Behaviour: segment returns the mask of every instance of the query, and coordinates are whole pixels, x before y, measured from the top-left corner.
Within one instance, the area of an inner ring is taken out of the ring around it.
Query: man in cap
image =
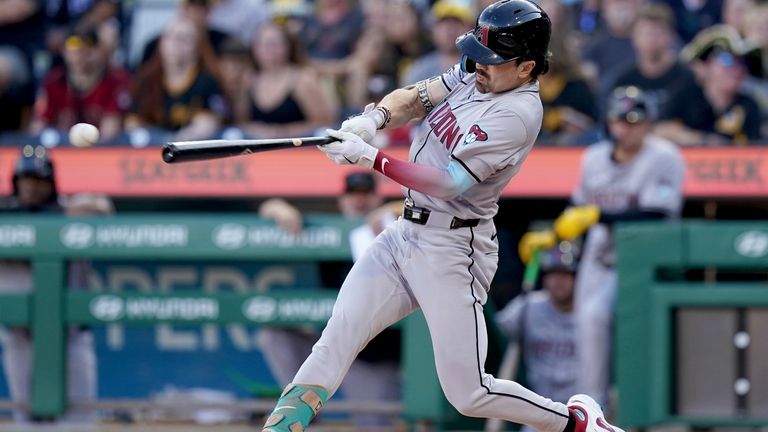
[[[693,68],[697,81],[682,89],[670,103],[656,129],[656,133],[680,145],[716,146],[721,145],[745,145],[767,137],[761,136],[761,109],[752,96],[741,91],[749,74],[760,77],[762,73],[762,55],[760,49],[745,42],[735,30],[725,25],[718,25],[702,31],[680,54]]]
[[[550,250],[542,251],[539,260],[542,290],[519,295],[496,314],[496,326],[513,342],[519,343],[522,348],[523,362],[525,366],[525,377],[532,390],[555,401],[566,402],[570,396],[578,392],[577,379],[581,372],[576,355],[576,344],[573,313],[574,285],[577,266],[577,250],[573,243],[563,241]]]
[[[416,59],[406,72],[401,84],[405,86],[437,75],[450,68],[459,61],[461,54],[455,44],[455,40],[471,28],[475,17],[470,8],[466,5],[455,0],[440,0],[435,3],[431,9],[433,22],[431,29],[431,39],[436,49]]]
[[[611,366],[611,331],[617,286],[612,228],[615,223],[630,221],[678,218],[682,210],[683,194],[684,161],[676,145],[651,134],[652,118],[644,93],[635,86],[614,88],[607,103],[607,124],[609,138],[589,146],[582,157],[580,182],[571,199],[571,205],[555,221],[553,231],[530,232],[524,235],[520,243],[521,258],[527,263],[533,250],[553,247],[558,240],[574,240],[588,233],[576,280],[575,309],[577,352],[581,367],[579,390],[595,397],[601,405],[607,406]]]

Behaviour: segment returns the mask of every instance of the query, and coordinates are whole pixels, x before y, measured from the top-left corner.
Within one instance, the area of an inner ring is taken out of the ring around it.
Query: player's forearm
[[[426,115],[426,111],[421,103],[419,99],[418,92],[415,87],[406,87],[394,91],[385,96],[377,106],[380,107],[385,107],[391,112],[391,118],[384,128],[396,128],[404,125],[413,120],[421,119]]]
[[[449,200],[458,196],[474,184],[471,178],[463,172],[461,168],[454,164],[449,165],[448,169],[441,169],[437,167],[412,163],[394,158],[379,150],[373,168],[401,185],[441,200]]]

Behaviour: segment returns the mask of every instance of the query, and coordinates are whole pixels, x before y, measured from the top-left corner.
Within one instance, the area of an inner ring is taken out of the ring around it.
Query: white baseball
[[[72,145],[78,147],[89,147],[94,145],[98,142],[100,133],[97,127],[91,124],[85,123],[76,123],[69,131],[69,140]]]

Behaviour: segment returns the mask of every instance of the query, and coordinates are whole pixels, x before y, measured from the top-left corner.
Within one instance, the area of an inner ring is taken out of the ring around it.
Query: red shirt
[[[128,91],[129,77],[126,71],[118,70],[108,70],[101,81],[91,91],[79,95],[67,82],[65,69],[61,67],[51,70],[44,81],[41,94],[36,101],[35,112],[41,118],[51,127],[64,130],[68,129],[76,123],[82,122],[99,125],[104,115],[109,114],[115,114],[122,115],[130,105],[130,97]]]

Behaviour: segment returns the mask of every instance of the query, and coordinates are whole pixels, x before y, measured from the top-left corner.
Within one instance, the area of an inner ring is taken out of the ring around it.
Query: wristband
[[[383,120],[381,122],[377,122],[381,124],[376,128],[379,130],[383,129],[390,123],[392,115],[390,110],[384,106],[379,106],[373,111],[383,116]]]
[[[425,109],[427,114],[431,112],[434,106],[430,100],[428,95],[427,88],[427,80],[422,80],[417,83],[417,88],[419,99],[421,103]]]

